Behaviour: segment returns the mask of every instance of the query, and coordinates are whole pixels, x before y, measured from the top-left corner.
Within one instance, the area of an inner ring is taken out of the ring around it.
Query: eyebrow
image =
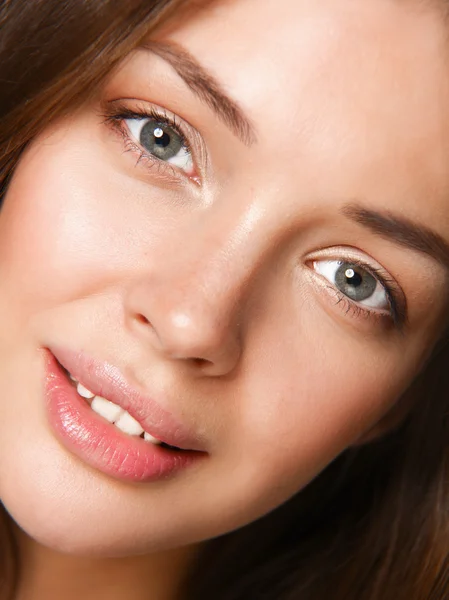
[[[193,92],[198,97],[214,111],[217,115],[245,145],[250,146],[257,140],[253,125],[236,102],[227,95],[220,84],[187,50],[172,42],[148,41],[141,47],[156,54],[169,63],[176,72]]]
[[[402,216],[394,214],[388,211],[384,212],[379,212],[367,209],[358,204],[351,203],[344,206],[342,210],[343,215],[384,238],[390,240],[396,244],[427,255],[433,258],[439,262],[449,270],[449,245],[438,233],[427,227],[416,223]]]

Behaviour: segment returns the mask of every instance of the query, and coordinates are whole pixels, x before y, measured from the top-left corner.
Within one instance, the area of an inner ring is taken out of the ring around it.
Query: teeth
[[[77,390],[78,394],[84,398],[89,399],[93,398],[94,396],[94,394],[89,390],[82,385],[83,384],[78,383],[77,386]]]
[[[158,445],[162,443],[161,440],[158,439],[149,434],[150,433],[145,432],[144,435],[144,437],[145,441],[150,442],[154,444]]]
[[[92,402],[91,407],[96,413],[103,417],[111,423],[113,423],[119,419],[125,411],[120,407],[100,396],[96,396]]]
[[[123,413],[115,423],[116,427],[117,427],[126,434],[140,436],[144,431],[140,424],[127,412],[123,410]]]
[[[109,422],[116,425],[120,430],[129,435],[138,436],[144,435],[144,440],[159,446],[162,442],[144,430],[140,424],[126,411],[112,402],[100,396],[96,396],[89,390],[80,383],[69,373],[69,378],[77,384],[77,391],[79,395],[88,400],[93,399],[90,405],[94,412],[106,419]]]

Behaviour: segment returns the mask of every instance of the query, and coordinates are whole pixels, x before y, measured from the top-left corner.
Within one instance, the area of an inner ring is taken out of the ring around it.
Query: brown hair
[[[449,516],[449,349],[444,345],[413,384],[414,406],[397,430],[377,441],[363,447],[349,449],[340,456],[303,491],[267,516],[239,530],[207,543],[187,586],[186,598],[197,600],[321,600],[326,597],[336,600],[441,600],[449,596],[449,552],[447,548]],[[134,47],[178,5],[182,0],[33,0],[4,0],[0,9],[0,197],[5,193],[9,179],[25,147],[49,123],[82,102],[121,58]],[[8,517],[0,506],[0,600],[12,598],[19,569]]]

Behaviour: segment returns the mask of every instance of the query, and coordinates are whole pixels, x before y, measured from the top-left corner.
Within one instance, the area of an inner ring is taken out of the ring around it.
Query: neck
[[[56,552],[40,545],[16,527],[16,535],[20,557],[21,569],[17,600],[80,600],[95,600],[106,597],[110,600],[148,600],[154,598],[161,600],[180,600],[182,585],[196,557],[198,548],[190,546],[153,554],[114,558],[97,558],[73,556]]]

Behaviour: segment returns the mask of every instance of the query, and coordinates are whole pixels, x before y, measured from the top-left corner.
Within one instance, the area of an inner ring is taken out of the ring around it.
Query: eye
[[[365,268],[355,263],[335,260],[323,260],[319,261],[314,261],[314,267],[316,271],[330,282],[340,292],[356,303],[373,308],[383,310],[390,310],[390,304],[387,291],[384,286],[377,277],[376,277]]]
[[[182,134],[169,124],[153,118],[126,118],[124,121],[135,141],[149,154],[161,161],[166,162],[176,167],[189,173],[193,170],[194,166],[192,155],[186,143]]]

